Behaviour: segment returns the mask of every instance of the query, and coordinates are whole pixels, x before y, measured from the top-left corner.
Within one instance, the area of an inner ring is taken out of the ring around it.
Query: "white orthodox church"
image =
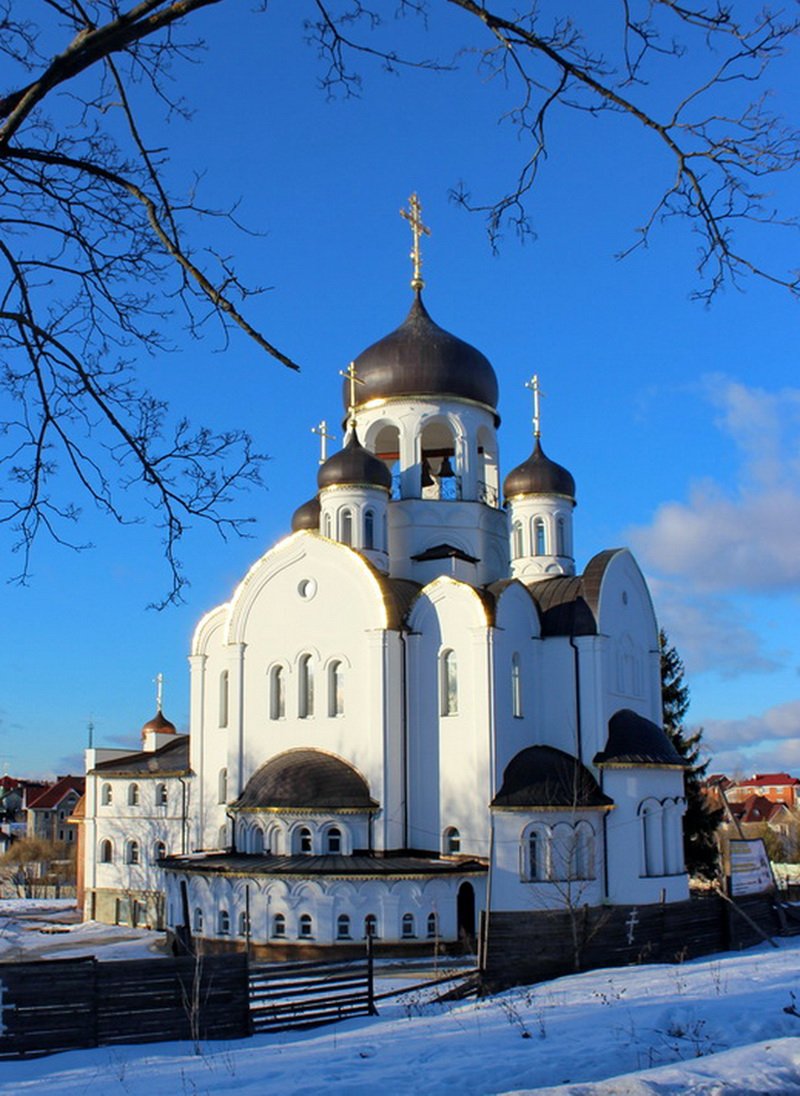
[[[577,493],[571,473],[544,454],[536,402],[533,452],[501,479],[497,376],[484,354],[434,323],[423,302],[418,254],[419,208],[412,202],[415,266],[411,307],[403,324],[357,356],[343,385],[349,421],[343,448],[319,464],[315,494],[293,514],[292,532],[255,561],[230,598],[200,620],[191,646],[191,734],[181,737],[161,713],[145,727],[142,752],[90,750],[83,828],[85,913],[99,919],[161,924],[217,946],[238,940],[286,954],[303,945],[343,948],[370,936],[394,946],[474,938],[484,911],[528,912],[579,905],[670,903],[689,897],[682,852],[683,764],[662,731],[658,631],[647,586],[631,554],[624,548],[601,551],[576,573],[573,519]]]

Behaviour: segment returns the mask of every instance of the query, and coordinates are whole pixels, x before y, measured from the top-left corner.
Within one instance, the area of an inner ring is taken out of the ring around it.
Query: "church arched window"
[[[269,681],[269,692],[270,718],[274,720],[285,718],[286,712],[285,672],[283,666],[274,666],[270,672]]]
[[[377,917],[373,914],[367,914],[364,920],[364,938],[377,938],[378,932]]]
[[[654,800],[644,802],[640,808],[640,814],[642,831],[643,865],[645,876],[661,876],[664,870],[663,859],[663,835],[660,814],[661,810],[660,805]]]
[[[323,535],[329,539],[332,537],[332,524],[330,512],[325,512],[323,520]]]
[[[168,790],[166,784],[160,783],[156,785],[155,794],[155,801],[157,806],[168,806]]]
[[[346,914],[340,914],[337,918],[337,939],[342,940],[351,939],[350,917]]]
[[[299,718],[308,718],[313,717],[314,707],[313,668],[310,655],[306,654],[301,657],[299,664]]]
[[[328,714],[333,718],[344,714],[343,677],[343,667],[341,661],[337,660],[331,663],[328,670]]]
[[[111,840],[105,839],[100,844],[100,854],[99,858],[101,863],[113,863],[113,846]]]
[[[445,829],[443,836],[443,850],[446,855],[455,855],[459,853],[461,849],[461,840],[459,830],[455,827],[449,827]]]
[[[218,914],[218,933],[221,935],[226,935],[230,933],[230,917],[228,911],[222,907]]]
[[[373,510],[367,509],[364,516],[364,549],[375,549],[375,515]]]
[[[304,855],[310,855],[313,850],[311,830],[307,827],[303,827],[298,831],[297,838],[297,852]]]
[[[544,555],[546,552],[545,526],[542,518],[536,518],[534,521],[534,554],[538,556]]]
[[[353,518],[352,511],[348,508],[343,508],[339,514],[339,540],[346,545],[352,545],[353,539]]]
[[[138,806],[140,802],[140,793],[138,784],[133,783],[128,786],[128,804],[132,806]]]
[[[299,919],[299,936],[302,938],[308,939],[312,937],[313,933],[313,923],[311,915],[307,914],[302,914]]]
[[[556,554],[559,556],[564,556],[567,554],[566,547],[566,536],[565,521],[563,517],[558,517],[556,525]]]
[[[228,726],[229,694],[229,674],[227,670],[223,670],[220,674],[219,681],[219,717],[218,724],[220,728],[224,728]]]
[[[111,805],[113,802],[113,792],[112,787],[109,783],[102,784],[101,795],[101,805]]]
[[[414,938],[416,934],[415,929],[415,922],[414,915],[410,913],[407,913],[402,916],[401,925],[401,934],[403,939],[407,939]]]
[[[284,938],[286,934],[286,920],[284,915],[280,913],[276,913],[273,917],[272,924],[272,930],[271,934],[273,938]]]
[[[341,830],[337,827],[331,827],[326,834],[326,851],[330,854],[339,854],[342,850],[342,837]]]
[[[194,911],[193,922],[193,931],[196,933],[201,933],[203,929],[203,913],[201,908],[197,907]]]
[[[436,912],[432,912],[428,915],[427,922],[427,939],[435,939],[438,935],[438,920]]]
[[[521,877],[529,881],[542,881],[550,878],[550,846],[549,835],[546,828],[540,824],[534,824],[524,832],[521,853]]]
[[[445,650],[440,657],[440,713],[447,716],[458,714],[458,685],[456,656],[454,650]]]
[[[167,853],[165,841],[156,841],[154,848],[154,861],[160,860],[166,857]]]
[[[520,656],[517,652],[513,652],[511,662],[511,682],[512,716],[516,718],[522,718],[522,691],[521,668]]]
[[[521,521],[514,521],[512,528],[512,557],[516,559],[523,557],[523,531]]]
[[[218,801],[221,805],[227,803],[228,794],[227,787],[227,776],[228,778],[227,768],[223,767],[219,772],[218,777]]]
[[[248,937],[250,933],[250,922],[249,917],[246,911],[242,911],[239,915],[238,924],[238,936]]]
[[[136,840],[128,841],[126,853],[126,862],[131,865],[137,865],[140,861],[140,849],[139,844]]]
[[[580,821],[575,825],[574,852],[574,878],[581,880],[594,879],[594,851],[595,837],[593,827],[586,821]]]

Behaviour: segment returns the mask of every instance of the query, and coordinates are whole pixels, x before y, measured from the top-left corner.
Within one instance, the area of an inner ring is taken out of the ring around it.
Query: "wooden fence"
[[[376,1014],[371,950],[365,959],[352,961],[306,962],[263,964],[251,967],[249,977],[251,1026],[255,1033],[321,1025],[360,1015]]]
[[[101,963],[92,958],[0,964],[0,1058],[119,1043],[136,1043],[189,1039],[241,1038],[250,1034],[246,956],[209,957],[118,961]]]

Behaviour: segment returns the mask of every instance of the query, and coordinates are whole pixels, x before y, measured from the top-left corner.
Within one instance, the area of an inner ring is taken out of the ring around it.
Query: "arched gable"
[[[537,605],[527,587],[517,579],[502,584],[502,589],[496,593],[496,604],[494,616],[494,623],[497,628],[509,630],[524,627],[528,635],[539,638],[541,631],[540,620]]]
[[[226,602],[211,610],[203,616],[194,631],[191,648],[191,656],[208,654],[209,646],[224,643],[224,628],[231,603]]]
[[[338,589],[349,581],[361,591],[374,618],[371,626],[384,629],[389,626],[383,588],[376,572],[359,553],[342,544],[327,540],[307,531],[299,531],[281,541],[254,564],[237,588],[230,603],[230,610],[226,632],[226,643],[233,644],[245,642],[248,622],[254,607],[267,586],[283,572],[301,563],[305,564],[311,577],[319,567],[335,572]]]
[[[626,549],[618,549],[595,557],[587,567],[583,577],[588,599],[592,600],[599,633],[613,637],[627,634],[644,649],[652,651],[658,649],[658,626],[648,586],[632,554]]]
[[[415,632],[424,632],[433,620],[438,620],[452,609],[463,614],[463,624],[468,627],[488,627],[491,622],[490,606],[486,599],[470,585],[448,576],[439,576],[420,591],[412,606],[409,616],[409,628]]]

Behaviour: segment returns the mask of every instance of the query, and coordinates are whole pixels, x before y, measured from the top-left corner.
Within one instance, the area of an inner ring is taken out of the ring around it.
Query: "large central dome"
[[[447,396],[472,400],[495,409],[498,397],[498,382],[492,365],[480,351],[439,327],[430,317],[422,302],[421,294],[416,294],[409,314],[401,326],[363,351],[354,362],[358,380],[357,398],[360,405],[376,399],[416,396]],[[344,404],[348,404],[349,386],[346,380],[343,389]]]

